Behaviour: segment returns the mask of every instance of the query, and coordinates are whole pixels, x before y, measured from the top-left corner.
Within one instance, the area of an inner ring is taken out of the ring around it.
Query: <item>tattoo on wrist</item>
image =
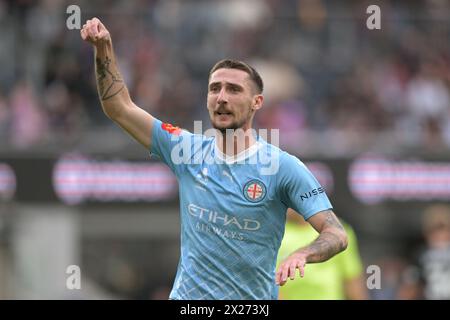
[[[118,71],[112,72],[111,69],[111,59],[106,56],[105,59],[96,58],[96,71],[98,87],[100,97],[102,101],[106,100],[113,97],[119,93],[125,86],[123,80],[120,75]]]

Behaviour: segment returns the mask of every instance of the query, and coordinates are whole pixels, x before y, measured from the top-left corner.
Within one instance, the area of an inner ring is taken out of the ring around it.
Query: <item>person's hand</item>
[[[306,262],[306,254],[299,252],[294,252],[289,256],[280,264],[276,273],[275,281],[277,285],[283,286],[287,282],[288,276],[292,280],[296,279],[295,278],[297,267],[299,270],[300,277],[304,277],[304,270]]]
[[[98,18],[94,18],[88,21],[83,26],[80,32],[83,40],[88,42],[96,46],[103,43],[107,42],[111,40],[109,31],[106,28]]]

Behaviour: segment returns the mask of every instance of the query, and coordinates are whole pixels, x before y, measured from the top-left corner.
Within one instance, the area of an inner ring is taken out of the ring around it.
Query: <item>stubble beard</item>
[[[239,129],[243,129],[244,126],[249,120],[250,122],[251,114],[250,111],[245,118],[244,116],[241,120],[233,120],[229,125],[223,126],[219,126],[214,120],[214,118],[211,118],[211,123],[214,129],[218,130],[224,137],[227,132],[228,129],[229,130],[235,131]],[[228,131],[229,134],[231,132],[229,131]],[[234,113],[233,116],[234,118]]]
[[[224,137],[227,132],[227,130],[230,130],[235,131],[239,129],[243,128],[244,124],[245,124],[246,120],[239,121],[241,122],[233,121],[230,125],[224,126],[219,126],[213,121],[212,120],[212,125],[214,129],[218,130]],[[230,132],[231,131],[228,131],[228,135]]]

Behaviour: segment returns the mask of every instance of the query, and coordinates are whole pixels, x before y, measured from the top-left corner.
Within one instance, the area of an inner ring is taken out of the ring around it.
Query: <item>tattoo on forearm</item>
[[[325,223],[326,224],[330,226],[335,227],[343,231],[344,231],[344,229],[342,225],[337,218],[333,212],[328,211],[327,213],[327,217]]]
[[[345,230],[342,225],[338,219],[332,211],[326,211],[326,217],[323,228],[327,228],[327,230],[321,232],[318,238],[311,244],[305,248],[309,252],[308,261],[312,263],[317,262],[322,262],[327,260],[346,248],[347,244],[346,239],[340,235],[341,233],[345,234]],[[334,229],[337,232],[333,232]]]
[[[333,233],[325,231],[321,233],[317,239],[310,245],[306,248],[310,253],[308,260],[308,262],[312,263],[317,262],[322,262],[327,260],[344,249],[346,245],[342,239],[337,235]]]
[[[111,71],[111,60],[108,56],[103,61],[99,58],[96,58],[96,69],[98,88],[101,99],[103,101],[113,97],[119,93],[125,86],[123,80],[120,75],[118,71]]]

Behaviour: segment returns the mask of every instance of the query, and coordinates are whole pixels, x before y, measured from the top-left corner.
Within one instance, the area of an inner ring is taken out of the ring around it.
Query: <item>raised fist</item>
[[[97,45],[111,40],[109,32],[106,28],[98,18],[94,17],[93,19],[87,21],[83,26],[80,32],[82,39],[94,45]]]

